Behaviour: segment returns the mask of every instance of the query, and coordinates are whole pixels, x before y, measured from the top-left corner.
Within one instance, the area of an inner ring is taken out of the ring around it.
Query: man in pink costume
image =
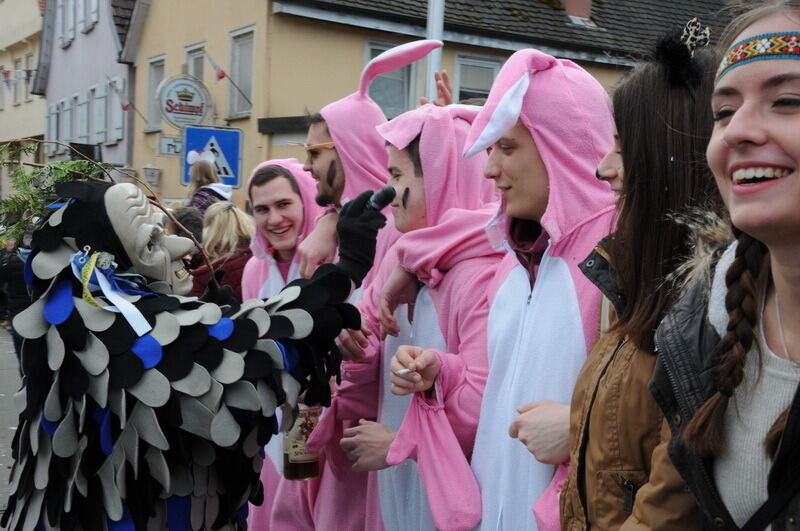
[[[386,121],[385,115],[368,94],[370,83],[379,75],[405,66],[425,56],[432,50],[443,45],[440,41],[423,40],[409,43],[390,49],[371,60],[362,72],[358,91],[324,107],[319,113],[325,122],[312,123],[309,130],[307,150],[309,157],[304,166],[317,181],[318,198],[337,206],[354,198],[361,192],[368,189],[376,190],[386,185],[386,148],[375,128]],[[328,445],[322,457],[321,475],[319,479],[303,482],[281,480],[276,492],[276,499],[268,525],[261,520],[256,524],[252,518],[254,529],[365,529],[366,474],[353,471],[336,445]],[[373,298],[372,281],[375,272],[385,258],[388,250],[399,235],[390,220],[378,236],[374,265],[362,284],[362,302]],[[344,427],[337,413],[338,405],[335,396],[331,406],[325,411],[320,422],[322,430],[329,429],[341,433]],[[334,234],[329,232],[321,238],[334,242]],[[343,383],[337,393],[346,393],[347,382]],[[325,164],[320,165],[314,157],[324,158]],[[326,218],[337,215],[331,212]]]
[[[299,278],[299,257],[296,252],[290,263],[287,275],[283,275],[275,255],[274,249],[267,238],[265,226],[257,226],[250,245],[253,255],[245,266],[242,278],[242,290],[243,300],[258,298],[266,299],[278,293],[287,283]],[[294,177],[302,203],[303,213],[303,221],[295,242],[295,248],[310,233],[321,210],[314,200],[316,189],[316,183],[296,159],[275,159],[260,163],[254,168],[247,182],[248,197],[253,204],[253,196],[253,178],[263,169],[275,166],[285,169]],[[283,462],[282,437],[274,436],[265,449],[266,454],[260,477],[264,486],[264,501],[261,506],[250,506],[249,522],[251,527],[260,528],[262,522],[268,522],[272,510],[276,489],[282,477]],[[286,177],[278,175],[272,179],[286,179]],[[280,415],[280,409],[275,414]]]
[[[373,377],[381,383],[377,399],[379,423],[361,421],[361,425],[345,431],[341,444],[359,469],[385,469],[390,443],[396,450],[388,464],[399,465],[371,476],[370,507],[376,507],[374,496],[379,490],[380,516],[386,529],[470,529],[480,518],[479,505],[470,507],[459,503],[465,492],[478,493],[469,465],[486,371],[486,324],[488,308],[484,290],[466,288],[487,283],[501,257],[480,234],[480,241],[445,273],[437,271],[416,271],[425,284],[415,298],[413,322],[402,319],[398,337],[388,337],[382,349],[376,347],[363,365],[373,365]],[[437,226],[453,212],[462,221],[494,197],[491,185],[481,178],[485,156],[466,161],[461,155],[470,124],[478,112],[476,107],[427,105],[398,117],[377,129],[389,145],[391,181],[397,192],[393,207],[395,224],[402,233],[425,232],[432,238],[464,239],[464,232],[439,233]],[[439,357],[454,359],[448,366],[462,378],[450,385],[456,378],[444,376],[437,384],[437,398],[401,397],[390,393],[389,360],[403,342],[437,349]],[[369,386],[362,387],[361,403],[375,403]],[[397,266],[384,262],[376,278],[382,278]],[[376,327],[377,315],[364,316]],[[376,451],[375,441],[382,437],[383,447]],[[406,306],[398,308],[398,316],[407,312]],[[442,448],[455,452],[447,455],[441,453]]]
[[[504,242],[509,250],[490,289],[489,344],[490,375],[486,386],[472,463],[482,491],[483,510],[482,529],[535,529],[531,506],[539,500],[537,517],[541,529],[558,526],[557,493],[552,490],[540,500],[553,475],[553,467],[534,460],[526,447],[508,437],[509,432],[518,437],[544,400],[562,404],[563,444],[567,441],[569,404],[574,383],[597,334],[600,293],[582,274],[577,265],[613,227],[615,198],[608,185],[594,177],[596,166],[612,145],[613,123],[606,91],[586,71],[570,61],[557,59],[536,50],[521,50],[510,57],[493,84],[487,103],[474,123],[467,144],[467,157],[492,147],[486,173],[503,193],[504,207],[489,228],[491,241]],[[531,138],[533,151],[525,180],[519,180],[517,164]],[[534,179],[545,177],[535,191],[526,188]],[[564,476],[563,469],[556,477],[556,481]]]
[[[489,370],[471,464],[481,490],[482,512],[481,530],[559,529],[557,494],[566,471],[538,461],[528,452],[546,447],[542,459],[555,464],[566,459],[569,403],[576,377],[597,335],[600,294],[580,272],[577,264],[587,256],[598,241],[613,229],[614,197],[607,184],[594,178],[595,168],[612,144],[613,125],[606,91],[588,73],[570,61],[556,59],[536,50],[521,50],[510,57],[495,80],[487,102],[474,123],[467,142],[466,156],[492,149],[485,172],[503,194],[502,208],[485,229],[493,245],[508,251],[488,289],[490,308],[488,330]],[[444,258],[425,267],[444,270],[461,254],[457,246],[440,251]],[[426,263],[424,252],[414,253],[415,245],[409,244],[404,260]]]

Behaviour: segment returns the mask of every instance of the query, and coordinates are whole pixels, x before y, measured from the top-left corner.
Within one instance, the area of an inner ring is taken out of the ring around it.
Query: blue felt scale
[[[47,420],[44,415],[43,411],[40,418],[40,426],[43,431],[52,437],[55,433],[60,423],[56,421],[55,422]]]
[[[113,441],[111,431],[111,411],[107,408],[98,408],[95,411],[93,415],[94,420],[97,422],[99,428],[100,444],[101,449],[105,455],[110,455],[113,450]]]
[[[221,341],[223,341],[230,337],[234,329],[234,322],[229,318],[222,317],[217,323],[208,326],[208,334]]]
[[[50,324],[55,325],[61,324],[67,320],[74,309],[74,305],[71,280],[61,280],[53,289],[44,306],[44,314],[46,319]]]
[[[162,360],[163,351],[161,346],[156,339],[149,334],[144,335],[144,336],[137,338],[132,347],[131,350],[142,362],[145,369],[149,369],[156,366]]]

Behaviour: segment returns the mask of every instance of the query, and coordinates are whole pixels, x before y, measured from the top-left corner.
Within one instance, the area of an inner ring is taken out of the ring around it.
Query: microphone
[[[372,195],[365,206],[365,210],[381,211],[392,202],[396,195],[395,189],[391,186],[386,186]]]

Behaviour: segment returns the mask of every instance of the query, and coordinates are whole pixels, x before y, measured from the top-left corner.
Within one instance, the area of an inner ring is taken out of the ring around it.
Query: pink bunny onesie
[[[441,41],[423,40],[404,44],[388,50],[371,60],[362,72],[358,91],[324,107],[320,112],[324,118],[344,171],[345,181],[342,202],[352,199],[365,190],[376,190],[386,185],[388,159],[383,139],[378,135],[375,128],[386,121],[385,115],[368,94],[370,83],[379,75],[405,66],[425,56],[432,50],[442,46]],[[322,457],[320,478],[305,482],[281,481],[270,521],[271,529],[324,529],[365,529],[366,474],[353,472],[349,462],[338,447],[338,439],[330,435]],[[371,288],[377,270],[389,254],[390,247],[399,236],[391,217],[387,213],[387,225],[377,236],[375,263],[362,284],[362,299],[372,293]],[[341,416],[337,413],[342,405],[334,396],[331,406],[327,409],[314,433],[341,433],[351,422],[342,423],[341,418],[352,418],[352,415]],[[343,382],[337,394],[347,393],[348,382]],[[268,526],[260,525],[253,529],[264,530]]]
[[[244,300],[255,298],[268,298],[277,293],[289,282],[299,278],[299,255],[295,255],[285,280],[279,270],[273,255],[273,249],[264,235],[257,227],[250,245],[253,255],[245,266],[242,277],[242,295]],[[250,505],[249,526],[257,529],[266,528],[272,511],[277,488],[282,478],[283,463],[282,440],[281,435],[275,435],[265,449],[266,454],[260,477],[264,487],[264,502],[259,506]],[[248,191],[253,177],[257,171],[266,166],[277,165],[289,170],[294,177],[299,189],[304,211],[303,223],[297,239],[297,245],[312,231],[321,208],[314,200],[316,193],[316,182],[297,160],[293,159],[276,159],[263,162],[257,165],[252,172],[247,183]]]
[[[491,242],[499,243],[505,239],[509,251],[490,287],[489,342],[489,372],[471,464],[481,488],[483,505],[482,529],[537,529],[559,529],[556,485],[539,500],[553,479],[554,467],[537,462],[524,446],[508,436],[508,427],[517,415],[515,407],[543,399],[569,405],[576,377],[597,335],[600,293],[577,268],[599,240],[613,230],[615,198],[607,184],[595,178],[595,169],[612,145],[613,122],[607,93],[593,77],[571,61],[557,59],[539,51],[530,49],[514,53],[502,68],[491,89],[487,102],[474,123],[467,142],[467,156],[486,150],[519,120],[531,133],[549,176],[549,200],[540,224],[542,232],[534,242],[535,222],[508,218],[502,209],[488,228]],[[562,479],[564,467],[556,474],[555,483]],[[530,508],[536,503],[536,523]],[[527,268],[522,263],[532,257]]]
[[[432,478],[442,475],[451,478],[458,474],[471,477],[467,457],[471,451],[486,371],[486,329],[487,305],[484,291],[463,288],[487,283],[501,256],[490,247],[482,231],[478,236],[482,244],[472,246],[474,253],[451,267],[447,274],[419,272],[420,279],[429,283],[418,294],[413,323],[402,322],[400,335],[412,340],[388,338],[383,349],[376,343],[367,362],[347,364],[345,376],[354,382],[345,400],[353,405],[348,413],[356,412],[356,405],[376,403],[375,380],[381,383],[381,391],[377,393],[378,420],[398,432],[394,446],[398,464],[412,455],[421,465],[408,461],[370,477],[368,528],[373,529],[383,522],[387,529],[450,529],[467,529],[477,522],[479,514],[454,502],[459,490],[450,485],[445,489]],[[492,184],[481,177],[486,158],[466,160],[461,156],[465,139],[477,109],[463,106],[438,107],[427,105],[402,115],[377,129],[384,139],[399,149],[405,149],[418,135],[426,200],[426,217],[430,227],[419,231],[429,234],[432,242],[435,238],[457,239],[465,237],[464,233],[441,234],[436,228],[452,212],[459,212],[462,220],[474,213],[453,208],[477,209],[494,197]],[[396,347],[403,342],[436,349],[440,359],[453,358],[437,383],[439,401],[429,402],[418,397],[399,397],[389,393],[389,380],[385,372]],[[458,454],[444,458],[437,456],[442,438],[459,446]],[[362,312],[366,320],[377,327],[377,305],[366,306],[362,300]],[[376,276],[376,286],[381,286],[395,264],[385,260]],[[436,435],[426,444],[416,440],[423,426]],[[351,418],[375,416],[374,410]],[[400,307],[397,314],[405,314],[405,307]],[[380,490],[380,506],[375,498]],[[482,227],[487,218],[482,220],[477,226]],[[423,246],[435,253],[431,245]],[[468,235],[475,240],[474,231]]]
[[[502,207],[485,229],[494,248],[506,247],[507,253],[486,289],[489,298],[488,339],[489,374],[484,393],[471,464],[480,488],[480,499],[462,498],[463,505],[482,504],[481,530],[559,529],[557,492],[565,475],[566,464],[558,468],[538,462],[519,441],[509,438],[508,429],[516,414],[516,406],[547,399],[568,405],[576,377],[597,334],[600,293],[584,277],[576,266],[613,227],[614,198],[607,184],[594,178],[595,167],[611,146],[612,122],[607,94],[591,76],[571,61],[559,60],[536,50],[521,50],[510,57],[495,80],[487,102],[474,123],[467,142],[467,156],[483,152],[520,120],[531,133],[549,176],[549,197],[538,238],[535,222],[509,218]],[[466,251],[458,246],[438,241],[439,257],[424,252],[414,239],[423,234],[409,234],[400,260],[432,271],[445,270]],[[440,230],[464,230],[463,223],[456,219]]]

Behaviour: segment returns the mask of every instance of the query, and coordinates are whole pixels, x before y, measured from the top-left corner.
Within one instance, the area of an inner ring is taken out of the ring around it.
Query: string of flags
[[[0,72],[0,86],[5,85],[10,91],[20,82],[30,83],[35,72],[35,69],[24,69],[20,70],[2,69]]]

